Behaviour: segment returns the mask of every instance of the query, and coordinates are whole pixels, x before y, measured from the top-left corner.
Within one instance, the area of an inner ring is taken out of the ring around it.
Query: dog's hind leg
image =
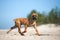
[[[8,33],[14,29],[18,27],[14,26],[12,27],[11,27],[9,31],[6,33]]]

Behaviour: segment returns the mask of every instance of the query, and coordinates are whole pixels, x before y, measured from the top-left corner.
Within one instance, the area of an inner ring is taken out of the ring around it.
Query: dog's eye
[[[35,15],[31,17],[37,17]]]

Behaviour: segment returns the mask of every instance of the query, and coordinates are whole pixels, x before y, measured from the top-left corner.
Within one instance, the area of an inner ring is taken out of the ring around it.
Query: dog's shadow
[[[33,36],[35,35],[40,36],[50,36],[50,34],[41,34],[39,35],[35,34],[33,34],[31,35],[30,36],[34,35]]]
[[[40,36],[50,36],[50,34],[40,34]]]

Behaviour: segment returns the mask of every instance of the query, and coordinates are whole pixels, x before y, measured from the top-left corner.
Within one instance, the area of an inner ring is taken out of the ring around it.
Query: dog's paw
[[[23,35],[25,34],[21,33],[22,36],[25,36]]]
[[[41,35],[37,33],[34,35],[36,35],[40,36]]]
[[[40,36],[40,34],[37,35]]]
[[[21,32],[24,33],[26,33],[26,31]]]
[[[5,32],[8,34],[10,32]]]

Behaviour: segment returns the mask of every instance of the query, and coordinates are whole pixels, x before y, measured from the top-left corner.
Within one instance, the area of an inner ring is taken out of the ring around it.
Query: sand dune
[[[15,29],[8,34],[6,32],[9,30],[2,30],[4,29],[0,30],[0,40],[60,40],[60,27],[58,25],[58,27],[53,24],[47,24],[45,25],[41,25],[37,27],[40,33],[40,36],[34,34],[36,33],[33,27],[29,27],[26,33],[25,32],[25,36],[21,36],[18,32],[17,29]],[[24,28],[21,28],[22,32]]]

